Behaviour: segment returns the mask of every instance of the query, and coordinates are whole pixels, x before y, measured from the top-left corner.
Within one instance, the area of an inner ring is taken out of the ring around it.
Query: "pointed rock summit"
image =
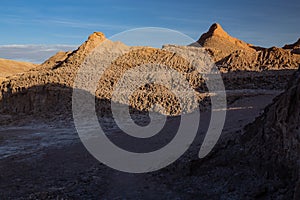
[[[224,30],[220,24],[216,23],[214,23],[209,29],[207,33],[202,34],[198,41],[197,42],[202,46],[210,50],[216,60],[217,61],[221,59],[238,50],[240,50],[248,52],[255,52],[255,50],[250,46],[253,46],[245,42],[231,36]]]
[[[90,35],[86,41],[76,50],[69,54],[68,55],[66,59],[60,62],[59,63],[58,65],[54,66],[55,70],[56,68],[65,67],[78,68],[84,60],[88,55],[90,53],[106,39],[105,35],[101,32],[94,32],[94,33]]]
[[[241,70],[256,71],[260,71],[270,69],[274,70],[283,69],[297,69],[300,57],[296,55],[299,50],[300,53],[300,40],[293,44],[284,46],[286,50],[279,48],[269,48],[257,47],[247,43],[243,41],[233,37],[224,30],[220,24],[214,23],[209,29],[206,33],[202,34],[197,43],[204,48],[209,51],[219,68],[221,72],[225,72]]]
[[[106,39],[105,35],[101,32],[95,32],[89,36],[87,41],[86,41],[79,47],[78,52],[82,51],[86,52],[90,53],[89,52],[95,48],[100,44]]]
[[[74,51],[72,56],[78,55],[82,56],[86,56],[89,53],[99,45],[106,39],[105,35],[101,32],[93,32],[88,38],[78,49]]]
[[[226,38],[230,38],[230,37],[227,32],[225,32],[223,28],[222,28],[220,24],[216,23],[214,23],[209,29],[209,31],[203,34],[198,41],[201,45],[202,42],[204,45],[205,41],[205,40],[209,39],[211,37],[216,36]]]

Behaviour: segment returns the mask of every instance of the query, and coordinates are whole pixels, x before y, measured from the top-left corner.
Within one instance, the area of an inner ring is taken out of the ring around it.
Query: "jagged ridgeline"
[[[89,37],[87,41],[76,50],[72,52],[59,52],[48,60],[35,69],[13,77],[1,84],[1,112],[9,114],[18,113],[32,114],[41,112],[50,115],[53,113],[60,114],[71,114],[71,109],[72,87],[78,70],[87,56],[104,41],[111,46],[111,51],[125,51],[130,51],[111,63],[107,70],[100,79],[98,88],[96,91],[96,96],[99,103],[107,106],[101,107],[102,114],[106,112],[109,108],[107,102],[111,100],[112,92],[117,82],[128,69],[144,64],[152,68],[151,63],[158,63],[162,65],[169,66],[183,75],[194,89],[198,99],[201,100],[200,90],[205,90],[204,86],[204,82],[201,76],[193,67],[191,63],[175,53],[167,50],[169,48],[178,49],[185,53],[185,48],[201,54],[205,53],[203,49],[194,47],[187,47],[167,46],[163,49],[136,47],[129,47],[120,42],[114,42],[107,40],[102,33],[94,33]],[[142,86],[136,91],[130,101],[130,105],[135,109],[145,111],[154,104],[158,103],[165,109],[167,114],[174,115],[179,114],[181,110],[175,95],[171,93],[168,89],[161,85],[150,84]],[[121,104],[126,102],[117,102]]]
[[[59,52],[39,66],[27,72],[9,77],[0,86],[1,91],[0,96],[0,108],[2,113],[10,114],[17,113],[29,114],[42,112],[50,114],[52,113],[65,114],[71,111],[71,104],[72,90],[74,79],[79,68],[88,55],[106,39],[103,33],[95,32],[76,50],[72,52]],[[300,56],[293,51],[297,46],[288,47],[284,49],[280,48],[274,48],[268,49],[257,47],[232,37],[221,28],[220,24],[215,24],[210,27],[209,31],[201,36],[198,43],[204,47],[194,47],[188,46],[172,48],[179,52],[197,51],[201,54],[207,49],[223,74],[226,89],[239,88],[246,86],[250,88],[268,87],[273,84],[269,81],[274,81],[281,89],[284,85],[293,71],[290,71],[278,74],[269,73],[266,79],[266,74],[256,72],[268,72],[275,69],[278,71],[289,69],[297,69]],[[186,77],[195,90],[197,98],[204,103],[203,99],[207,99],[202,93],[205,89],[205,85],[201,75],[192,70],[190,63],[179,56],[168,51],[169,46],[159,49],[150,48],[137,50],[135,47],[129,47],[119,42],[110,42],[119,50],[131,48],[136,53],[128,53],[112,63],[110,69],[100,81],[96,94],[99,100],[104,101],[110,101],[111,95],[110,93],[118,78],[116,75],[121,76],[121,72],[140,64],[147,62],[159,62],[172,67]],[[148,85],[140,87],[131,99],[130,103],[133,108],[140,110],[146,110],[152,105],[156,103],[160,104],[166,109],[169,114],[178,114],[180,110],[176,97],[162,86]],[[250,77],[244,74],[232,74],[227,72],[245,72],[250,71],[255,72]]]
[[[80,65],[88,54],[105,39],[104,35],[101,33],[95,33],[90,36],[88,40],[76,50],[72,52],[64,53],[60,52],[36,68],[32,70],[11,78],[1,84],[1,111],[8,114],[17,113],[21,113],[30,114],[39,112],[48,113],[54,112],[63,113],[71,108],[70,105],[71,101],[72,87],[75,74]]]
[[[293,69],[297,69],[300,62],[300,55],[297,54],[299,47],[299,41],[292,45],[288,45],[283,48],[274,47],[270,48],[265,48],[252,45],[230,36],[219,24],[213,24],[210,28],[208,32],[202,35],[198,41],[199,44],[207,49],[211,54],[222,72],[237,71],[243,70],[252,71],[272,70]]]

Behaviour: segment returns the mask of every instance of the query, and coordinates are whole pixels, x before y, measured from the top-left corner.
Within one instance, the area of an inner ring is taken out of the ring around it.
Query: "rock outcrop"
[[[296,54],[300,54],[300,37],[296,42],[292,44],[288,44],[283,47],[283,49],[286,49],[291,50],[292,53]]]
[[[193,47],[165,47],[164,49],[160,49],[141,47],[129,47],[119,42],[113,42],[106,39],[102,33],[94,33],[89,37],[87,41],[76,50],[72,52],[60,52],[42,64],[38,70],[33,70],[18,76],[14,77],[0,85],[0,107],[2,113],[22,113],[26,114],[45,113],[71,114],[71,102],[73,84],[78,70],[81,65],[91,52],[100,45],[104,41],[110,45],[109,50],[112,55],[114,51],[121,52],[130,51],[110,64],[107,70],[99,81],[99,86],[96,92],[96,96],[100,103],[104,101],[110,101],[113,89],[124,72],[136,66],[145,65],[151,67],[151,63],[169,66],[185,76],[192,86],[196,89],[200,101],[201,98],[199,92],[203,86],[203,80],[200,75],[187,60],[173,52],[185,48],[191,48],[196,53],[205,53],[203,49]],[[176,102],[176,97],[161,86],[155,85],[142,86],[131,99],[131,105],[134,109],[143,110],[147,110],[152,104],[159,103],[166,109],[168,114],[179,114],[180,108]],[[168,51],[167,48],[172,48],[174,51]],[[147,93],[152,90],[151,96]],[[125,103],[120,100],[118,103]]]
[[[247,126],[245,132],[241,138],[247,154],[256,168],[264,173],[268,177],[277,177],[293,188],[289,190],[293,191],[299,176],[300,152],[300,133],[299,129],[300,119],[299,112],[300,114],[300,68],[293,76],[288,85],[286,91],[277,97],[275,99],[272,104],[266,108],[263,115],[259,117],[251,124]],[[295,189],[298,194],[300,189],[298,185]]]
[[[254,53],[251,53],[240,50],[235,51],[228,56],[218,61],[217,64],[222,72],[239,71],[255,71],[274,70],[297,69],[298,65],[300,62],[300,56],[292,54],[290,51],[275,47],[267,49],[262,49]]]
[[[41,68],[52,68],[53,66],[57,66],[59,65],[69,57],[72,52],[66,52],[60,51],[58,52],[53,56],[48,59],[41,64]]]
[[[216,63],[223,74],[226,89],[254,89],[258,88],[263,89],[282,89],[292,72],[286,72],[285,69],[296,69],[300,60],[299,56],[290,52],[292,51],[274,47],[269,49],[258,48],[232,37],[224,31],[219,24],[213,24],[207,33],[203,34],[198,41],[205,48],[187,46],[183,47],[167,45],[161,49],[134,47],[129,47],[119,42],[110,42],[112,46],[119,52],[132,51],[122,56],[110,65],[109,69],[100,81],[96,94],[97,98],[110,101],[112,89],[115,85],[123,72],[134,67],[147,63],[157,63],[170,66],[177,71],[186,77],[195,90],[200,101],[203,96],[201,92],[205,91],[205,85],[201,75],[196,73],[189,62],[177,55],[182,55],[186,52],[191,52],[190,56],[204,55],[207,49],[218,62]],[[49,112],[66,113],[65,110],[71,110],[71,96],[74,79],[81,65],[91,52],[102,43],[107,40],[103,33],[95,32],[76,50],[72,52],[59,52],[38,67],[27,72],[10,78],[0,85],[0,110],[5,113],[26,113]],[[143,86],[135,93],[136,96],[131,99],[131,106],[136,109],[144,111],[159,100],[163,107],[168,105],[168,112],[174,114],[179,113],[180,110],[175,102],[176,98],[165,90],[165,88],[160,86],[148,85],[147,87]],[[278,70],[281,74],[273,72],[260,73],[260,71],[268,71],[271,70]],[[244,71],[252,71],[250,75]],[[227,72],[243,72],[241,73],[229,73]],[[143,96],[142,100],[137,96]],[[147,95],[150,91],[151,95]]]
[[[209,49],[211,52],[216,61],[218,61],[223,58],[238,50],[244,52],[248,54],[254,53],[256,51],[251,47],[253,46],[249,44],[231,36],[226,32],[223,29],[220,24],[216,23],[209,28],[208,32],[207,32],[202,35],[201,36],[197,42],[202,46]]]
[[[286,46],[283,48],[275,48],[277,47],[267,48],[257,47],[237,39],[231,36],[226,32],[223,29],[220,24],[213,24],[210,28],[208,32],[203,34],[197,42],[202,46],[206,48],[211,54],[215,60],[220,69],[224,73],[234,71],[257,71],[270,70],[293,69],[297,69],[300,62],[300,56],[295,54],[293,51],[298,48],[297,45],[298,45],[297,41],[295,44]],[[291,50],[287,50],[293,48],[292,52]]]
[[[52,112],[63,113],[71,109],[71,103],[72,89],[74,78],[78,69],[88,54],[105,40],[104,34],[96,32],[90,36],[88,40],[84,43],[76,50],[70,53],[66,53],[62,52],[57,54],[43,63],[40,67],[14,77],[12,77],[8,80],[3,82],[0,86],[0,109],[2,113],[22,113],[26,114],[39,113],[43,112],[44,113],[52,114]]]

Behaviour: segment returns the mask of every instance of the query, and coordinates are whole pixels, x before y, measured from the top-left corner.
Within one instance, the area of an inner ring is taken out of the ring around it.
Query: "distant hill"
[[[10,76],[27,71],[36,67],[38,65],[31,63],[27,62],[23,62],[11,60],[4,59],[0,58],[0,82],[1,82],[7,78],[5,77]]]

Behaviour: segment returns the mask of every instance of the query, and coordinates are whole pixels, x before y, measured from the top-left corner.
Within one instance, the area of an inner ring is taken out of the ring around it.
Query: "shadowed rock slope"
[[[300,37],[296,42],[292,44],[288,44],[283,47],[283,49],[287,49],[292,51],[291,52],[296,54],[300,54]]]
[[[273,199],[280,200],[291,199],[298,200],[300,193],[299,165],[300,161],[300,133],[299,129],[300,119],[299,111],[300,103],[300,71],[297,71],[289,82],[287,88],[282,94],[275,98],[271,104],[265,109],[262,115],[256,118],[253,122],[246,126],[243,132],[238,137],[235,132],[230,139],[222,141],[222,137],[211,153],[204,159],[192,161],[190,168],[190,175],[198,178],[197,181],[193,182],[190,186],[197,183],[200,179],[202,182],[212,182],[214,186],[205,188],[205,192],[215,194],[217,190],[223,191],[221,196],[225,199]],[[189,184],[188,180],[185,184]],[[200,187],[206,187],[205,185]]]
[[[246,131],[242,137],[242,143],[244,144],[247,155],[251,157],[252,161],[257,169],[263,172],[266,177],[277,177],[282,180],[288,185],[292,185],[289,191],[299,195],[294,199],[299,199],[300,185],[295,186],[299,176],[300,148],[300,133],[299,129],[300,119],[300,69],[293,76],[288,85],[286,91],[277,97],[275,99],[272,104],[266,108],[263,115],[259,117],[251,124],[246,127]]]

